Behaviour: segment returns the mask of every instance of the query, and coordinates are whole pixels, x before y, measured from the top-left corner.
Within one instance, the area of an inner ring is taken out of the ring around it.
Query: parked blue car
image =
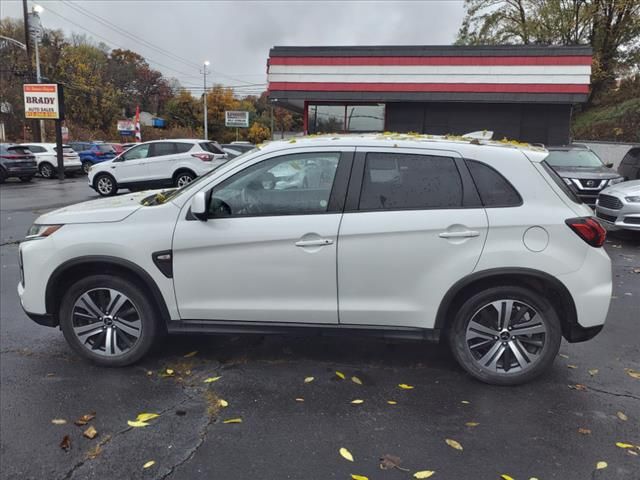
[[[75,151],[79,154],[83,169],[87,174],[92,165],[106,161],[115,158],[117,154],[111,145],[103,143],[93,142],[70,142],[69,144],[72,148]]]

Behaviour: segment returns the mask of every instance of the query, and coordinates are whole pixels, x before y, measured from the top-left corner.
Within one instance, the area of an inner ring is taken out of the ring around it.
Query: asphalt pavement
[[[35,218],[47,210],[96,197],[83,177],[62,182],[37,179],[31,184],[9,183],[0,186],[0,479],[306,479],[352,479],[351,474],[384,480],[411,479],[417,471],[435,471],[432,479],[532,479],[547,480],[640,479],[640,457],[636,448],[621,448],[640,444],[640,380],[629,374],[640,369],[640,237],[628,235],[611,236],[605,246],[614,263],[614,294],[605,330],[593,340],[582,344],[563,344],[552,370],[540,379],[520,387],[495,387],[476,382],[461,370],[444,347],[421,343],[359,338],[260,336],[171,336],[140,364],[120,369],[99,368],[76,357],[66,345],[59,330],[36,325],[22,313],[16,291],[18,279],[17,244]],[[142,428],[127,425],[141,413],[159,413]],[[80,427],[73,422],[90,413],[96,417]],[[90,425],[98,432],[92,440],[82,435]],[[380,469],[380,458],[390,454],[389,469]],[[342,447],[351,452],[353,463],[339,455]],[[60,447],[66,435],[71,443],[68,451]],[[606,468],[597,469],[597,462],[606,462]],[[398,388],[401,383],[415,388]]]

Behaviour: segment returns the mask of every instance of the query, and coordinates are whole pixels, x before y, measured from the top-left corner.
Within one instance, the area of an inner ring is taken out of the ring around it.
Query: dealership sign
[[[125,136],[133,136],[135,133],[135,123],[131,120],[118,120],[117,125],[117,129],[120,135]]]
[[[245,128],[249,127],[249,111],[225,111],[225,126],[228,127]]]
[[[60,119],[59,93],[57,84],[23,84],[25,111],[25,117],[28,119]]]

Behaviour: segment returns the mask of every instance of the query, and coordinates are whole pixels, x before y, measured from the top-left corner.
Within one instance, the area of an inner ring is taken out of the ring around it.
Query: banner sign
[[[58,89],[58,84],[23,84],[25,111],[25,117],[28,119],[60,119],[60,113]]]
[[[245,128],[249,127],[249,111],[225,111],[225,127]]]

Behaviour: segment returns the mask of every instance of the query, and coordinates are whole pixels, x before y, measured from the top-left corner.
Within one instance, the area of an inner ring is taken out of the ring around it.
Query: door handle
[[[305,247],[320,246],[324,246],[333,244],[333,240],[329,239],[318,239],[314,240],[302,240],[295,243],[296,247]]]
[[[481,234],[477,231],[469,230],[465,231],[453,232],[443,232],[439,234],[440,239],[441,238],[460,238],[477,237]]]

